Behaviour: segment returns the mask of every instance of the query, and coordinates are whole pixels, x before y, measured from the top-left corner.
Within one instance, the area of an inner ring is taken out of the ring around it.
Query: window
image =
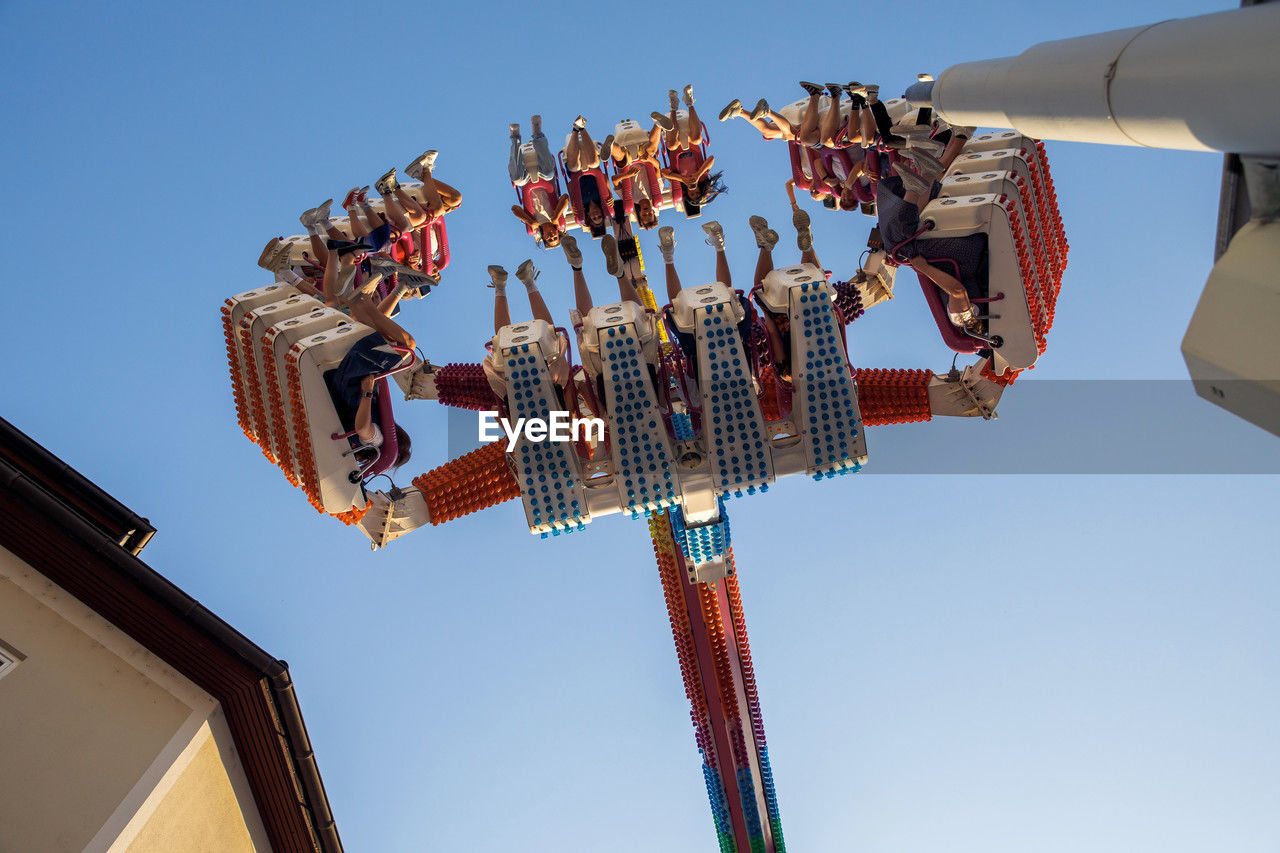
[[[15,668],[25,657],[2,642],[0,642],[0,678],[2,678]]]

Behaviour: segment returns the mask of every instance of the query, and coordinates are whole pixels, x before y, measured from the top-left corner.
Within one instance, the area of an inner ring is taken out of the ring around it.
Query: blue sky
[[[758,0],[730,5],[271,4],[1,4],[4,226],[16,243],[4,271],[7,417],[158,526],[147,561],[290,666],[347,849],[706,851],[715,841],[656,571],[643,525],[608,517],[582,535],[542,542],[525,534],[518,504],[414,535],[375,555],[359,535],[315,514],[235,427],[218,313],[223,298],[269,280],[253,264],[267,237],[294,232],[299,211],[438,147],[437,175],[464,190],[464,207],[449,218],[454,261],[441,288],[402,316],[434,362],[477,360],[492,327],[484,265],[538,258],[543,295],[562,316],[572,293],[561,255],[537,251],[507,211],[506,124],[541,111],[554,141],[580,111],[599,129],[663,106],[666,90],[692,80],[707,118],[732,97],[795,100],[797,79],[879,81],[889,93],[958,61],[1012,54],[1040,41],[1224,8],[1200,2],[950,4],[851,12],[848,4],[812,3],[803,13]],[[734,539],[786,839],[798,851],[1272,851],[1280,834],[1276,598],[1276,476],[980,474],[871,476],[781,483],[766,496],[731,503]],[[1052,143],[1050,153],[1072,250],[1054,332],[1032,380],[1184,379],[1178,345],[1211,264],[1220,157]],[[726,225],[734,274],[746,282],[755,255],[745,218],[759,212],[785,225],[786,152],[738,122],[710,129],[731,192],[707,211]],[[853,326],[849,347],[858,366],[945,369],[951,361],[913,284]],[[1274,439],[1194,398],[1189,388],[1164,411],[1137,410],[1128,437],[1139,448],[1164,439],[1167,425],[1195,424],[1187,441],[1165,447],[1170,472],[1222,447],[1256,448],[1260,468],[1277,471]],[[1043,471],[1084,470],[1117,432],[1114,408],[1070,382],[1076,405],[1022,422],[1056,452]],[[934,423],[882,440],[905,456],[916,433],[919,471],[948,470],[948,458],[1001,454],[986,423]],[[815,244],[829,269],[852,272],[869,223],[858,216],[815,211]],[[445,462],[444,412],[420,402],[398,410],[416,438],[412,474]],[[684,281],[712,276],[712,256],[690,223],[676,225]],[[1020,381],[1002,407],[1001,434],[1018,432]],[[586,270],[603,302],[612,286],[592,245]],[[874,462],[883,427],[867,436]]]

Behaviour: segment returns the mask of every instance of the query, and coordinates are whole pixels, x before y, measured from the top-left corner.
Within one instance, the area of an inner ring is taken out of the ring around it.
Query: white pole
[[[914,85],[907,96],[915,104],[931,103],[937,113],[951,124],[1015,129],[1034,138],[1188,150],[1232,152],[1244,155],[1280,155],[1280,1],[1146,26],[1039,44],[1014,57],[958,64],[946,70],[935,83]]]

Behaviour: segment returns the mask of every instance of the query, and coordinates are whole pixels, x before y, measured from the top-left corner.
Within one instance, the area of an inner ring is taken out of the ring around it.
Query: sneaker
[[[353,187],[347,193],[341,205],[344,209],[349,211],[352,206],[356,203],[360,191],[360,187]]]
[[[823,87],[811,82],[801,81],[798,83],[810,96],[821,95],[824,91]]]
[[[809,228],[811,224],[811,219],[809,214],[804,209],[796,209],[793,213],[793,226],[798,230],[804,228]]]
[[[868,85],[864,87],[864,94],[869,100],[873,98],[878,99],[878,94],[880,89],[879,85],[873,85]]]
[[[270,260],[271,265],[269,269],[274,272],[279,272],[291,266],[293,244],[286,242],[281,242],[277,248],[275,253]]]
[[[425,151],[421,158],[424,169],[429,170],[433,169],[438,157],[439,152],[434,149]]]
[[[679,97],[676,90],[673,89],[668,91],[669,101],[670,110],[677,110],[679,106]]]
[[[864,86],[856,81],[851,81],[843,87],[846,93],[851,97],[865,97],[868,87]]]
[[[606,234],[601,239],[601,247],[606,259],[606,268],[610,275],[617,277],[623,276],[623,264],[619,253],[617,239],[611,234]]]
[[[675,127],[669,116],[655,111],[650,114],[657,126],[668,132],[673,131]]]
[[[281,237],[273,237],[268,241],[259,257],[257,264],[261,268],[272,271],[271,262],[273,257],[277,252],[280,245],[283,241]]]
[[[376,181],[374,187],[380,196],[385,197],[393,193],[395,189],[400,186],[396,178],[396,169],[392,168]]]
[[[359,289],[360,295],[365,295],[373,293],[385,277],[384,273],[374,268],[364,280]]]
[[[658,231],[658,244],[665,263],[672,263],[674,256],[674,250],[676,243],[674,237],[674,229],[670,226],[661,226]]]
[[[718,252],[723,252],[725,248],[724,233],[722,226],[718,222],[713,220],[702,225],[702,229],[707,235],[706,243],[711,246]]]
[[[314,220],[317,210],[314,208],[304,211],[299,217],[299,221],[305,229],[310,229],[314,224]]]
[[[683,90],[683,101],[686,106],[691,107],[694,105],[693,89],[692,84],[687,84]]]
[[[330,210],[334,200],[331,197],[323,202],[314,209],[313,224],[320,225],[328,221],[330,217]]]
[[[719,121],[723,122],[735,117],[742,115],[743,111],[743,107],[742,103],[739,99],[735,98],[726,106],[722,110],[719,114]]]
[[[613,147],[615,138],[613,134],[609,134],[600,146],[600,159],[603,161],[608,161],[613,159]]]
[[[953,138],[959,138],[970,139],[977,130],[976,126],[951,126],[952,134]]]
[[[533,286],[534,282],[539,274],[533,263],[532,259],[527,259],[521,263],[516,272],[516,277],[528,287]]]
[[[827,92],[834,102],[839,99],[845,93],[844,88],[841,84],[833,83],[828,83],[826,86]]]
[[[772,111],[766,99],[761,98],[756,105],[750,112],[750,118],[754,120],[758,120],[768,115]]]
[[[929,152],[918,146],[912,145],[912,157],[922,176],[934,181],[946,171],[944,164]]]
[[[519,123],[510,123],[509,126],[510,139],[517,142],[521,141],[521,127]]]
[[[769,228],[767,220],[763,217],[756,215],[749,217],[749,224],[755,237],[758,248],[772,249],[777,241],[777,234]],[[771,233],[775,235],[772,243],[768,242],[767,237]]]
[[[797,236],[796,240],[798,249],[802,252],[808,252],[812,247],[812,237],[811,228],[807,227],[797,229]]]
[[[354,263],[347,263],[341,265],[336,276],[334,298],[340,302],[346,303],[354,296],[355,290],[354,284],[358,265]]]
[[[587,122],[583,116],[580,115],[576,117],[573,123],[573,130],[578,131],[585,130]]]
[[[508,273],[501,265],[490,265],[487,269],[491,278],[491,283],[487,286],[497,288],[504,288],[508,278]]]
[[[935,77],[931,74],[925,73],[919,73],[917,76],[917,80],[920,82],[934,82]]]
[[[922,196],[928,196],[932,188],[932,183],[924,179],[907,167],[907,161],[900,160],[895,165],[895,171],[902,181],[905,191],[909,193],[915,193]]]
[[[582,255],[575,237],[565,234],[561,240],[561,247],[570,266],[576,269],[582,268]]]
[[[429,152],[424,152],[405,167],[404,173],[415,180],[422,181],[425,170],[428,166],[427,161],[427,156]],[[518,129],[518,124],[512,126]]]

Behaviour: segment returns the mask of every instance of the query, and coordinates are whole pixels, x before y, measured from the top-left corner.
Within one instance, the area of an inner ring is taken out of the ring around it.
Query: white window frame
[[[13,670],[24,660],[24,656],[0,640],[0,679],[7,675]]]

